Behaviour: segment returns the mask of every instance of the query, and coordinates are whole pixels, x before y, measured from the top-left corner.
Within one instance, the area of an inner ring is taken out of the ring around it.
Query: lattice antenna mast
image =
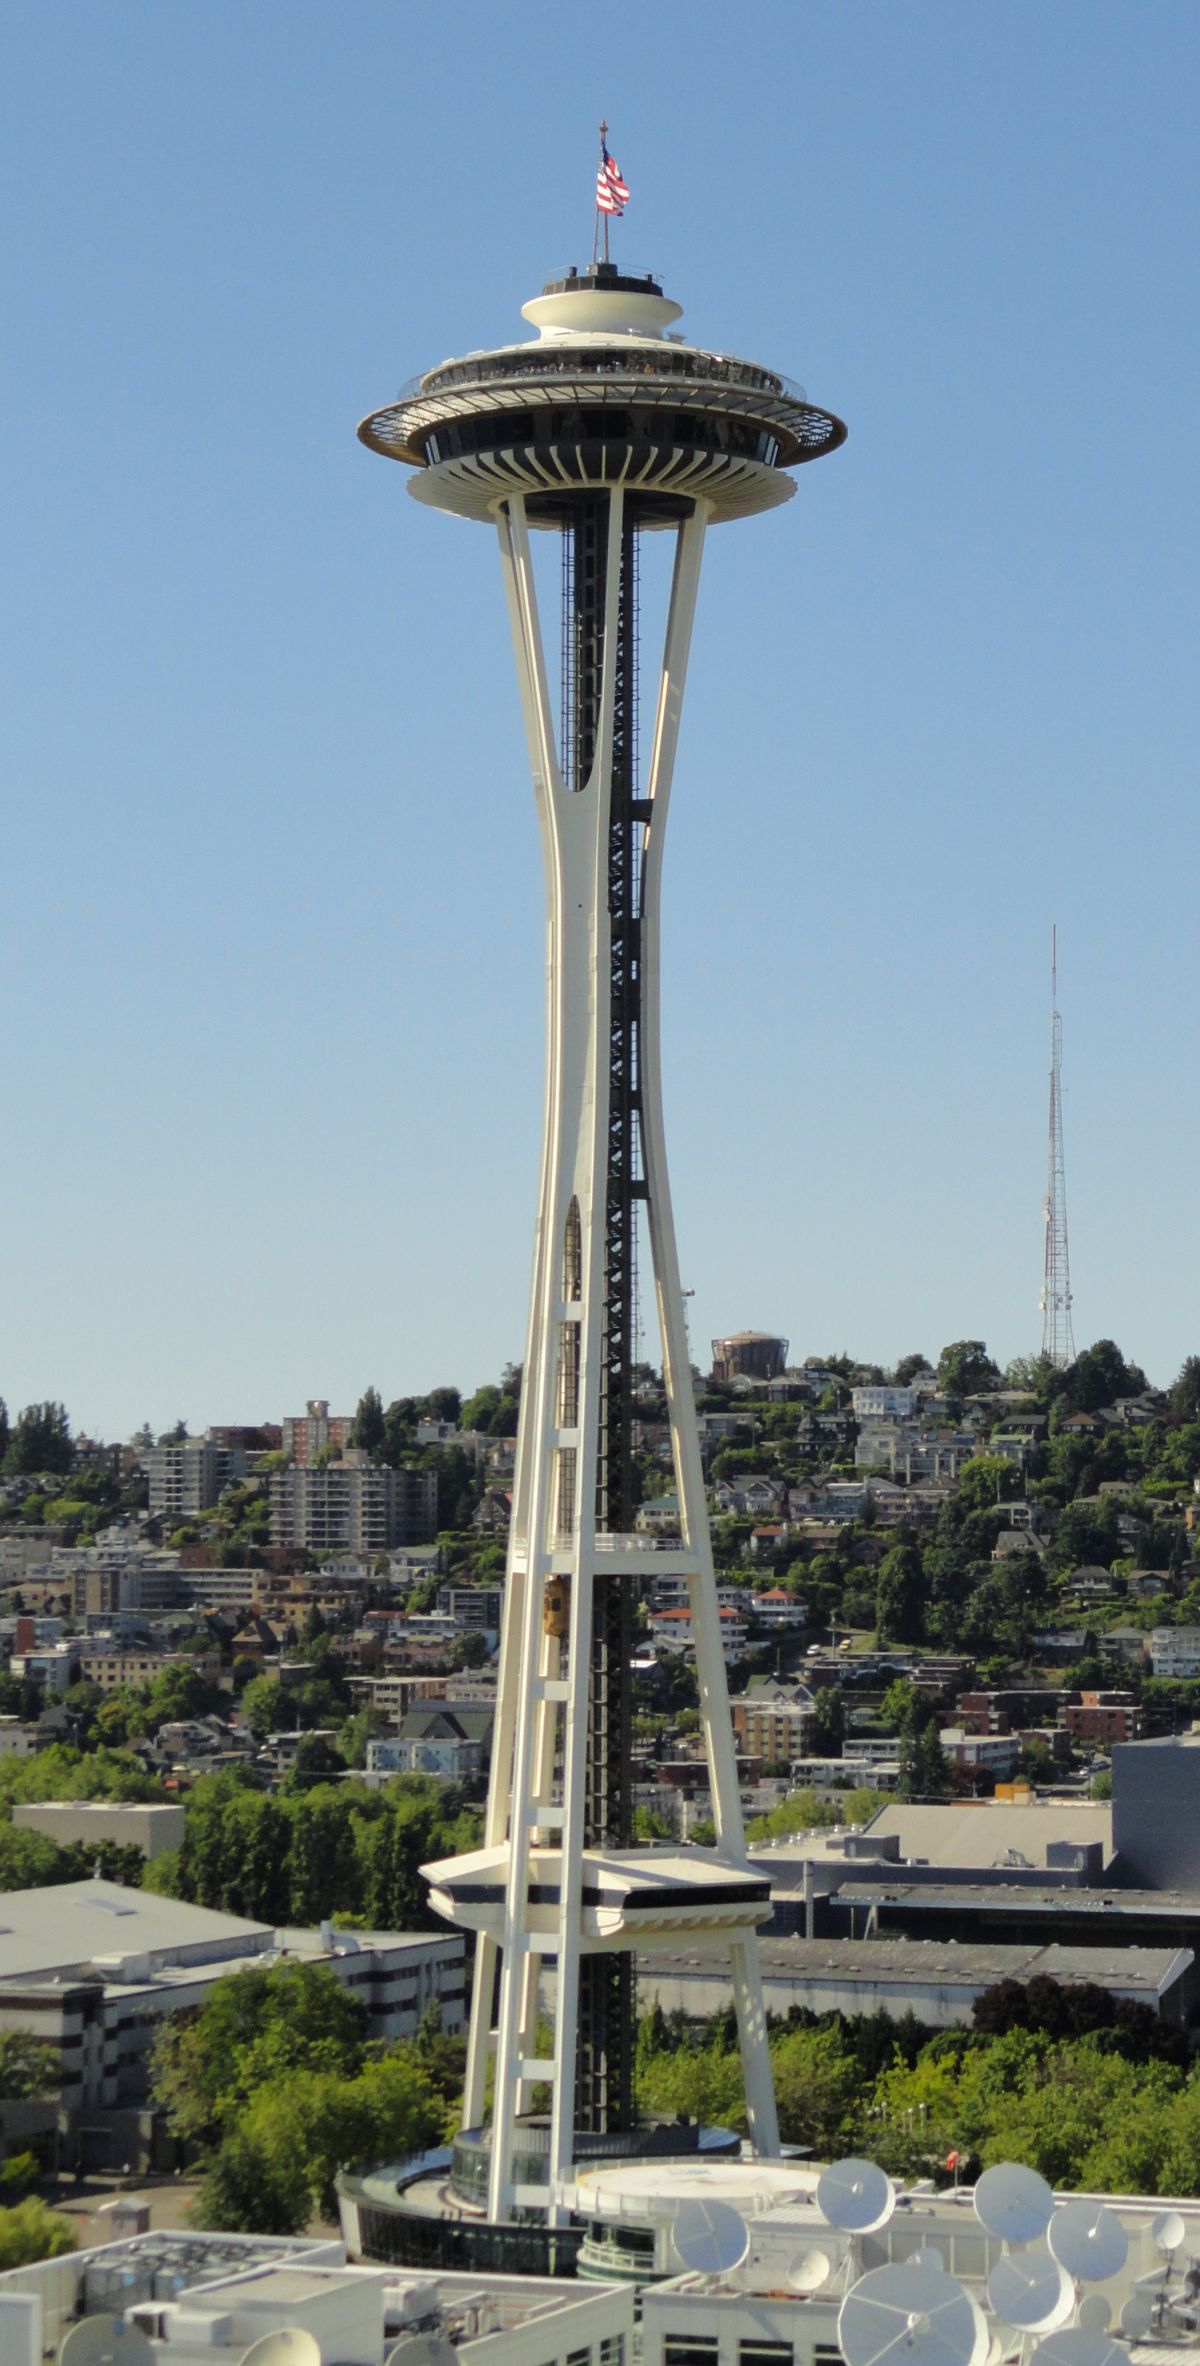
[[[1041,1299],[1043,1322],[1041,1357],[1060,1369],[1075,1361],[1071,1313],[1072,1299],[1070,1286],[1061,1085],[1062,1039],[1061,1019],[1057,1005],[1057,951],[1055,926],[1052,937],[1052,1013],[1048,1145],[1048,1185],[1044,1209],[1045,1221],[1044,1278]]]

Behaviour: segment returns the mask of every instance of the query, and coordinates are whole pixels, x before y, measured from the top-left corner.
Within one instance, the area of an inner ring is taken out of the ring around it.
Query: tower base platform
[[[576,2273],[576,2258],[585,2236],[585,2223],[553,2227],[530,2208],[511,2220],[496,2223],[486,2217],[491,2145],[490,2128],[462,2130],[450,2146],[360,2174],[341,2173],[338,2180],[339,2210],[348,2251],[353,2258],[416,2267],[564,2276]],[[640,2165],[670,2179],[668,2164],[738,2163],[742,2140],[730,2129],[696,2124],[650,2122],[620,2134],[578,2133],[574,2145],[580,2171]],[[517,2171],[523,2188],[548,2187],[550,2124],[548,2115],[530,2114],[517,2122]]]

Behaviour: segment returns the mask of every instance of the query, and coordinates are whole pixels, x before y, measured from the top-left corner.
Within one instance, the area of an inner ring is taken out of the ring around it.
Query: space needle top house
[[[488,2058],[496,2056],[487,2191],[491,2220],[548,2209],[555,2224],[573,2160],[621,2146],[639,2151],[633,2087],[635,2000],[632,1956],[687,1943],[730,1960],[752,2136],[760,2153],[778,2149],[755,1934],[768,1909],[767,1882],[747,1867],[664,1144],[659,1051],[659,934],[663,842],[703,543],[708,526],[759,514],[793,495],[792,469],[838,448],[846,429],[775,371],[685,341],[673,331],[681,310],[651,277],[627,276],[606,259],[552,281],[522,309],[534,339],[439,364],[359,426],[362,442],[413,471],[407,488],[419,501],[497,529],[541,836],[547,900],[547,1047],[541,1180],[508,1561],[495,1733],[484,1847],[426,1869],[437,1910],[478,1934],[463,2129],[483,2129]],[[635,1603],[647,1575],[684,1576],[717,1840],[712,1849],[633,1845],[630,1669]],[[638,1234],[647,1230],[679,1510],[678,1540],[652,1548],[634,1529],[633,1426]],[[640,697],[639,551],[650,533],[673,539],[664,654]],[[561,540],[561,646],[553,677],[534,592],[533,533]],[[534,2085],[550,2090],[549,2161],[536,2164],[528,2111]],[[550,2058],[535,2053],[540,1983],[556,1975]],[[603,147],[597,204],[604,215],[622,210],[624,186]]]

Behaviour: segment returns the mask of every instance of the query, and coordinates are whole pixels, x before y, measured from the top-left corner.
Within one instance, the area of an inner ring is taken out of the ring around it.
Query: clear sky
[[[844,450],[801,473],[791,505],[710,538],[666,862],[665,1059],[672,1180],[695,1342],[746,1325],[880,1360],[979,1334],[1002,1360],[1039,1345],[1050,925],[1059,923],[1068,1187],[1077,1343],[1110,1333],[1161,1382],[1197,1347],[1196,306],[1200,18],[1192,0],[823,0],[724,8],[657,0],[637,11],[487,4],[9,0],[3,11],[3,833],[0,842],[0,1389],[11,1405],[55,1395],[91,1430],[278,1418],[306,1399],[479,1383],[522,1352],[540,1112],[542,951],[539,859],[495,553],[487,532],[422,510],[353,436],[358,417],[443,356],[524,333],[517,309],[554,268],[588,259],[597,118],[633,190],[615,252],[685,304],[685,333],[784,369],[850,425]]]

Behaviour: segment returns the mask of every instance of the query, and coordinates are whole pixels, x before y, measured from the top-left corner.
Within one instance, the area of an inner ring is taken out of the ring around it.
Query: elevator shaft
[[[637,1205],[646,1196],[640,1127],[641,909],[644,821],[637,802],[637,527],[626,508],[623,522],[614,660],[607,877],[609,932],[608,1111],[605,1174],[605,1244],[599,1432],[595,1481],[597,1532],[627,1532],[634,1522],[633,1378],[636,1326]],[[588,1726],[585,1844],[624,1847],[632,1842],[632,1724],[629,1671],[633,1648],[633,1593],[630,1579],[597,1573],[594,1581]],[[605,587],[609,556],[610,500],[605,494],[581,499],[566,526],[563,753],[569,787],[581,791],[591,778],[597,750],[605,654]],[[634,2125],[635,1982],[632,1956],[623,1952],[586,1956],[581,1964],[576,2085],[578,2127],[589,2132],[626,2129]]]

